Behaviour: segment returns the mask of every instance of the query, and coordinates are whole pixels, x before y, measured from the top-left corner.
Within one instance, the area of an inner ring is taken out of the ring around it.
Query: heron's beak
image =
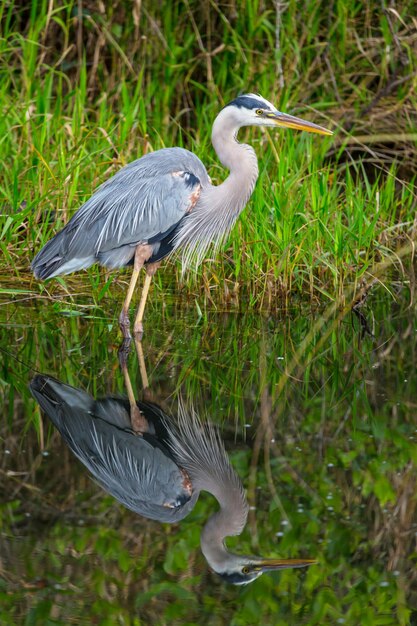
[[[272,112],[267,112],[266,117],[273,120],[277,126],[282,127],[300,130],[325,135],[332,135],[333,132],[323,127],[288,114],[282,113],[277,111],[276,113]]]
[[[285,569],[292,568],[300,568],[309,566],[317,563],[317,559],[268,559],[266,560],[262,560],[257,563],[255,569],[259,569],[263,572],[275,570]]]

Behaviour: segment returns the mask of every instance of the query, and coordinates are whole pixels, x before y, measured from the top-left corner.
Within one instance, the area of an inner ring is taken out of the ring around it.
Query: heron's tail
[[[32,261],[31,268],[36,278],[44,280],[46,279],[60,274],[60,268],[65,264],[65,257],[63,247],[63,231],[60,231],[41,249]]]
[[[59,232],[41,249],[32,262],[31,267],[35,277],[43,280],[49,278],[61,275],[69,274],[79,270],[88,268],[97,261],[97,259],[88,236],[83,236],[77,231],[75,236],[73,232],[68,230],[68,225],[63,230]]]
[[[107,397],[103,399],[95,400],[90,394],[47,375],[37,374],[29,384],[30,391],[44,411],[62,434],[64,430],[70,432],[74,427],[75,419],[85,415],[84,429],[96,419],[102,420],[115,427],[124,430],[131,430],[131,424],[128,400],[115,397]],[[140,404],[140,408],[145,407],[148,412],[147,405]],[[147,411],[144,416],[148,419]]]

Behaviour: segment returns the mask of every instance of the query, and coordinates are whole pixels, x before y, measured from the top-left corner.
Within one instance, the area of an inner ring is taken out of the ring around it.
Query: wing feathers
[[[67,225],[38,254],[31,265],[36,276],[43,278],[70,272],[87,267],[98,261],[110,267],[120,267],[126,264],[133,254],[133,247],[139,243],[147,243],[149,239],[158,240],[159,236],[172,230],[192,208],[199,196],[202,187],[209,184],[209,179],[203,163],[192,152],[179,148],[168,148],[151,153],[127,165],[100,187],[93,195],[75,214]]]

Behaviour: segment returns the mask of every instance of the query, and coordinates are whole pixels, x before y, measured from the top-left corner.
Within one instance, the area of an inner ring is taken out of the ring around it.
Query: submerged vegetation
[[[178,144],[199,154],[215,183],[225,176],[210,144],[211,124],[221,105],[243,91],[258,91],[275,103],[277,107],[334,128],[336,136],[324,139],[289,131],[242,131],[240,136],[254,145],[260,160],[260,176],[255,193],[234,230],[224,251],[186,279],[184,295],[204,295],[208,306],[266,308],[300,298],[318,302],[339,297],[350,283],[354,286],[373,277],[375,263],[395,258],[396,250],[414,239],[416,199],[414,176],[417,163],[416,100],[417,33],[414,2],[403,2],[381,9],[381,3],[290,2],[285,4],[253,1],[241,6],[233,3],[172,2],[162,6],[136,2],[51,2],[36,0],[29,5],[1,1],[0,78],[2,195],[0,239],[2,248],[0,281],[4,291],[18,291],[14,277],[19,276],[19,289],[28,290],[33,297],[90,291],[97,301],[108,288],[105,271],[97,268],[43,285],[33,280],[28,269],[31,258],[101,183],[123,165],[150,150]],[[179,280],[180,264],[167,263],[166,275],[156,280],[165,290],[172,274]],[[115,285],[124,279],[121,272],[110,279]]]

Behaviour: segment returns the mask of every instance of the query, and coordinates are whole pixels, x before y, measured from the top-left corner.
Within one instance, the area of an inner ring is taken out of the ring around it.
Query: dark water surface
[[[200,319],[196,308],[163,307],[155,299],[147,311],[143,348],[152,399],[174,414],[180,397],[203,417],[218,423],[229,455],[245,486],[251,508],[244,534],[227,542],[238,553],[276,557],[317,558],[318,564],[307,569],[266,574],[247,587],[228,586],[210,572],[199,548],[200,530],[218,503],[203,492],[193,512],[179,524],[171,526],[149,521],[127,510],[93,483],[31,398],[27,385],[36,372],[46,373],[99,397],[109,394],[127,395],[118,360],[117,311],[96,309],[79,301],[60,314],[49,302],[4,302],[0,308],[2,322],[0,391],[2,408],[0,474],[0,624],[319,624],[417,624],[417,500],[416,496],[417,434],[417,326],[415,306],[408,281],[373,288],[358,315],[295,310],[283,315],[239,315],[210,312]],[[129,373],[139,399],[144,396],[136,353],[129,356]]]

